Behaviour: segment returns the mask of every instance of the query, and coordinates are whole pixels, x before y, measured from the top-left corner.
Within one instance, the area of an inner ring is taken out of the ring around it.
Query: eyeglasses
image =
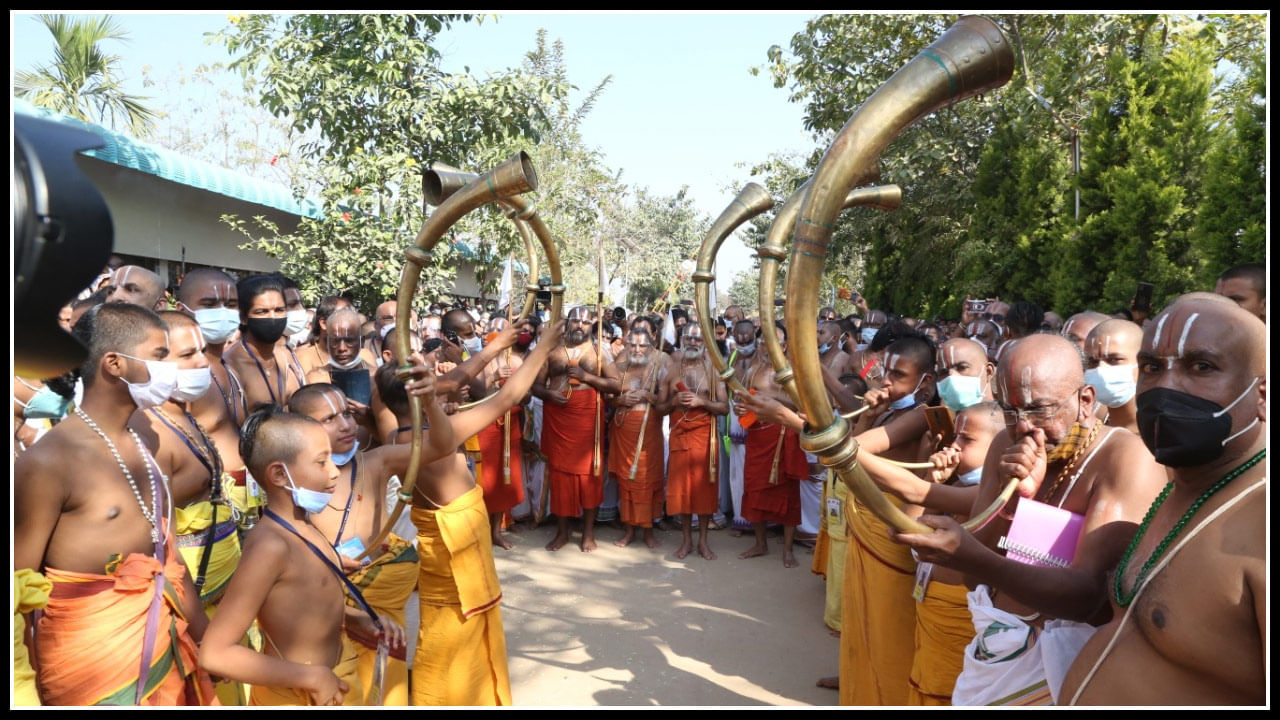
[[[1047,422],[1057,415],[1073,398],[1069,397],[1056,405],[1032,407],[1024,409],[1012,408],[1001,405],[1001,409],[1006,425],[1011,427],[1016,425],[1020,420],[1025,419],[1032,425]],[[1083,385],[1073,393],[1078,396]]]

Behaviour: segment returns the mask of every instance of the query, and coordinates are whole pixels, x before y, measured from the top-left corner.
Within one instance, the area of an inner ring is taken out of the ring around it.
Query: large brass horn
[[[967,15],[897,72],[856,111],[825,153],[811,182],[811,190],[804,199],[794,231],[787,283],[787,317],[816,318],[819,284],[835,219],[850,188],[874,165],[883,149],[911,123],[933,111],[1006,83],[1013,73],[1013,53],[1006,38],[992,20]],[[860,501],[885,522],[903,532],[929,533],[933,530],[909,518],[883,496],[857,461],[857,442],[851,437],[849,421],[834,416],[821,378],[815,323],[796,322],[788,349],[801,405],[809,424],[801,438],[803,448],[820,456],[824,465],[833,469]],[[1008,499],[1017,483],[1010,482],[994,505],[966,522],[969,529],[982,526]]]
[[[775,370],[774,380],[782,386],[793,401],[799,404],[799,396],[794,379],[794,374],[788,364],[775,330],[776,315],[774,301],[778,268],[787,253],[782,244],[792,231],[800,208],[811,184],[811,180],[806,182],[790,196],[776,215],[765,242],[756,253],[760,261],[759,284],[759,310],[761,321],[761,336]],[[901,187],[895,185],[855,188],[846,197],[841,209],[859,206],[868,206],[887,211],[894,211],[900,206],[902,197]],[[788,320],[794,322],[798,319],[788,314]]]
[[[423,266],[430,262],[430,252],[447,230],[468,212],[487,203],[505,200],[537,188],[537,177],[530,158],[525,152],[518,153],[450,195],[427,219],[415,239],[415,243],[404,251],[406,262],[402,269],[397,295],[397,315],[394,336],[396,351],[400,364],[397,373],[402,379],[408,379],[411,366],[409,358],[412,353],[410,319],[412,304]],[[412,494],[420,470],[423,439],[422,420],[423,413],[421,399],[411,393],[409,397],[411,437],[411,454],[396,507],[386,523],[362,557],[368,557],[378,550],[412,498]]]
[[[748,183],[713,224],[704,239],[698,254],[696,268],[692,276],[695,286],[695,300],[702,336],[707,339],[704,343],[707,355],[718,374],[734,392],[746,393],[747,389],[737,380],[714,341],[715,336],[710,313],[710,283],[716,280],[712,267],[721,244],[733,230],[746,221],[770,209],[774,204],[774,200],[766,189],[755,183]]]
[[[551,284],[548,288],[552,295],[549,323],[555,323],[561,318],[565,288],[563,282],[562,269],[555,241],[548,227],[538,214],[536,207],[519,195],[497,200],[508,218],[512,220],[525,246],[530,271],[526,288],[526,299],[520,315],[514,322],[518,323],[526,318],[536,305],[536,296],[540,289],[537,272],[538,263],[531,232],[541,246],[547,261]],[[424,197],[426,202],[433,205],[439,205],[479,176],[458,170],[443,163],[435,162],[423,178]],[[488,400],[489,396],[458,406],[459,411],[470,409]]]

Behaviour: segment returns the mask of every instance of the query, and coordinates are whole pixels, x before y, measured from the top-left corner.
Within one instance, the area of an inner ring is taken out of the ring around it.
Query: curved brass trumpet
[[[704,344],[707,355],[720,378],[735,392],[744,393],[748,392],[736,378],[714,341],[715,336],[710,314],[710,283],[716,280],[712,267],[721,245],[728,235],[741,224],[773,207],[774,200],[766,189],[755,183],[748,183],[715,221],[705,237],[698,253],[696,269],[692,276],[695,284],[695,300],[701,332],[706,340]]]
[[[430,262],[430,251],[449,228],[468,212],[489,202],[508,200],[517,195],[537,188],[537,177],[529,156],[522,151],[450,195],[427,219],[415,239],[415,243],[404,251],[406,262],[403,268],[397,294],[397,316],[394,337],[397,356],[400,363],[397,373],[402,379],[407,379],[412,366],[408,360],[412,352],[410,321],[411,307],[423,266]],[[378,550],[412,498],[412,494],[420,470],[423,439],[421,398],[410,394],[411,455],[396,506],[387,522],[361,557],[368,557]]]
[[[784,388],[793,401],[799,404],[799,396],[791,369],[775,332],[776,316],[774,302],[777,272],[781,262],[787,255],[782,243],[790,234],[795,224],[800,207],[808,193],[812,178],[794,191],[778,212],[765,242],[757,252],[760,262],[759,285],[759,307],[762,337],[775,371],[774,380]],[[842,209],[858,206],[869,206],[888,211],[896,210],[901,205],[902,191],[897,184],[853,189],[845,198]]]
[[[880,152],[906,127],[932,111],[1004,84],[1013,74],[1013,53],[1006,38],[992,20],[967,15],[890,78],[856,111],[832,143],[812,179],[794,231],[787,283],[787,316],[804,318],[816,317],[818,280],[821,276],[834,221],[846,194],[876,161]],[[858,447],[846,420],[834,416],[822,382],[815,323],[797,323],[787,352],[793,365],[800,404],[811,427],[800,437],[803,448],[820,456],[825,465],[832,468],[868,508],[888,524],[904,532],[931,533],[932,529],[908,518],[879,491],[856,459]],[[1010,498],[1017,483],[1010,483],[995,504],[964,524],[970,529],[982,526]]]

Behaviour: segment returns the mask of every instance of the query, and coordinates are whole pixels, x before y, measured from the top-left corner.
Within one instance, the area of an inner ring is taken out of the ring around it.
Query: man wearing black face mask
[[[1265,326],[1254,314],[1199,292],[1179,299],[1146,327],[1138,361],[1138,424],[1144,442],[1167,468],[1170,482],[1151,508],[1115,572],[1110,587],[1112,620],[1092,637],[1079,654],[1063,685],[1063,701],[1084,705],[1209,705],[1264,704],[1267,684],[1266,571],[1266,363]],[[1142,682],[1134,682],[1132,672],[1141,667]]]
[[[292,355],[281,341],[287,322],[284,289],[277,279],[269,276],[251,276],[241,280],[237,286],[242,327],[242,338],[227,353],[225,358],[231,369],[243,383],[245,406],[251,410],[261,403],[286,404],[291,394],[305,383],[303,370],[294,361]]]

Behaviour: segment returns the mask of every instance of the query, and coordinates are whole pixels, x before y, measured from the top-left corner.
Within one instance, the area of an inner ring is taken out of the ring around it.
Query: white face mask
[[[338,363],[331,354],[329,365],[334,368],[342,370],[350,370],[361,366],[362,360],[358,352],[349,363]]]
[[[304,488],[300,488],[295,485],[287,466],[283,465],[295,506],[310,514],[315,514],[323,511],[332,499],[333,493],[322,493]]]
[[[240,325],[240,318],[237,310],[223,307],[194,310],[193,314],[206,343],[217,344],[225,342]]]
[[[116,353],[124,357],[142,362],[146,365],[149,375],[149,380],[141,383],[131,383],[121,378],[127,386],[132,398],[139,409],[145,409],[161,405],[170,398],[177,386],[178,368],[176,362],[171,362],[141,359],[121,353]]]
[[[1085,372],[1085,382],[1094,387],[1098,401],[1110,408],[1120,407],[1130,401],[1136,393],[1136,364],[1118,365],[1109,365],[1104,363]]]
[[[288,311],[286,314],[286,325],[284,333],[287,336],[292,336],[302,332],[307,327],[307,311],[303,309]]]
[[[474,337],[463,340],[461,344],[466,351],[473,356],[481,352],[483,348],[483,339],[478,336],[472,336]]]
[[[176,387],[170,397],[174,400],[180,402],[191,402],[197,400],[205,394],[210,386],[212,380],[210,367],[183,369],[177,370]]]

